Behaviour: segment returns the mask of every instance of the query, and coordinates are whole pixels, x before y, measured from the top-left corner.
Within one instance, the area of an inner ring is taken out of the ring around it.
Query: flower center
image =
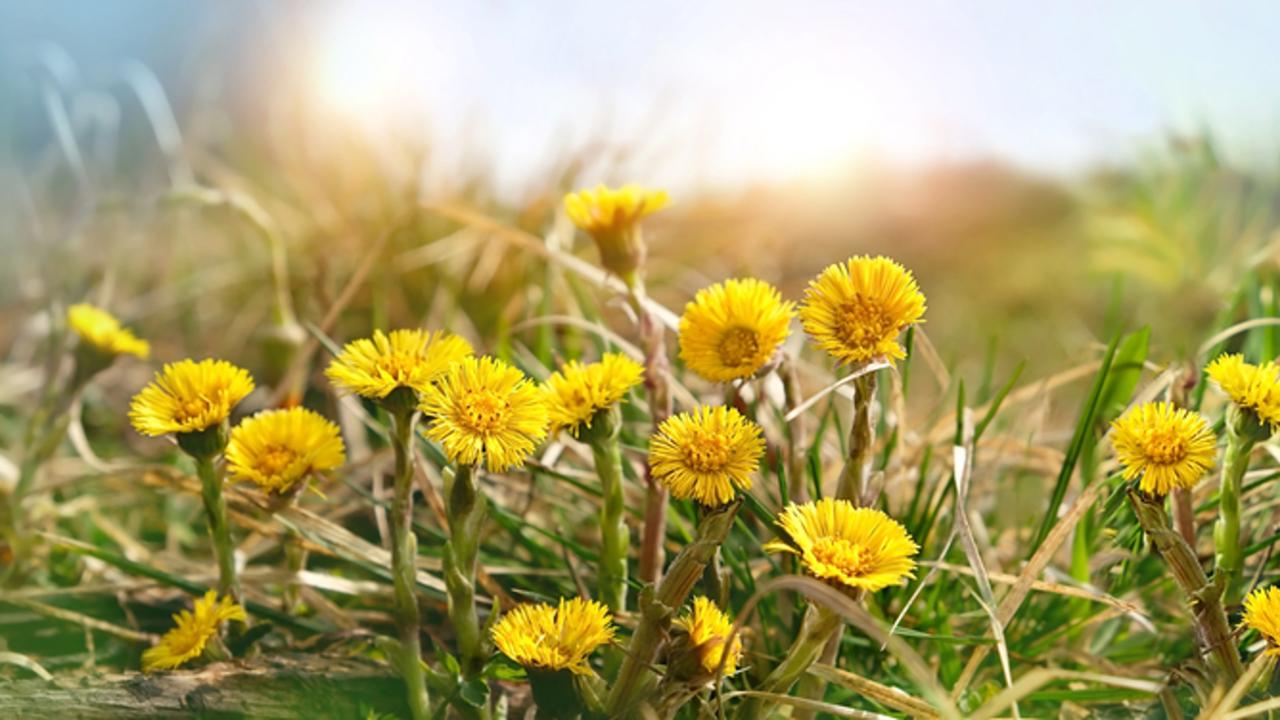
[[[293,449],[277,445],[268,448],[261,456],[258,463],[260,471],[265,475],[279,477],[294,463],[298,455]]]
[[[749,328],[738,326],[730,329],[723,334],[718,346],[718,352],[723,365],[730,367],[739,367],[751,364],[759,350],[759,340],[756,332]]]
[[[816,538],[812,547],[812,554],[819,563],[832,566],[845,574],[853,576],[862,576],[868,574],[871,568],[871,554],[868,549],[861,545],[842,538],[824,538]]]
[[[387,375],[398,382],[406,381],[412,374],[412,370],[418,365],[419,360],[416,356],[400,353],[393,353],[378,358],[375,364],[378,371]]]
[[[1159,465],[1171,465],[1179,463],[1185,459],[1188,451],[1186,438],[1173,428],[1162,428],[1149,431],[1144,444],[1144,451],[1148,459],[1152,462]]]
[[[697,472],[713,472],[721,470],[729,461],[729,445],[725,438],[718,434],[703,432],[698,432],[682,448],[684,461],[687,466]]]
[[[500,429],[505,423],[508,405],[501,397],[490,391],[483,390],[478,392],[474,392],[465,397],[462,402],[461,421],[473,431],[479,434],[490,434]]]
[[[209,401],[202,397],[196,397],[182,402],[177,413],[177,421],[181,423],[190,421],[198,418],[207,412],[211,405]]]
[[[881,303],[862,295],[856,295],[853,299],[840,306],[837,315],[837,332],[848,346],[862,348],[869,348],[874,346],[896,329],[893,317],[889,314]]]

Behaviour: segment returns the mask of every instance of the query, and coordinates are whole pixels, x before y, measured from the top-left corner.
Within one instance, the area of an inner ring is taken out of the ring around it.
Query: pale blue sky
[[[601,134],[638,154],[622,171],[677,189],[710,185],[740,187],[765,179],[811,178],[862,161],[905,163],[996,157],[1041,172],[1070,173],[1099,162],[1127,162],[1152,147],[1167,133],[1212,129],[1237,159],[1271,158],[1280,146],[1275,137],[1280,108],[1274,42],[1280,35],[1280,3],[1159,1],[823,2],[541,2],[366,0],[263,4],[234,1],[188,5],[146,0],[104,0],[94,3],[18,1],[0,4],[0,49],[46,39],[63,44],[84,63],[133,56],[165,66],[171,91],[189,86],[182,73],[215,72],[223,65],[252,73],[256,55],[243,38],[305,39],[304,77],[325,105],[378,131],[385,122],[432,139],[443,160],[481,148],[505,187],[519,188],[544,176],[555,158]],[[200,47],[200,62],[180,57],[187,47]]]

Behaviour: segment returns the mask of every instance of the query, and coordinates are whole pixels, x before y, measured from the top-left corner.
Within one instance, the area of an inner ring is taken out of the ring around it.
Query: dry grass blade
[[[1213,707],[1206,710],[1205,718],[1220,718],[1227,717],[1239,704],[1249,690],[1258,680],[1262,673],[1270,667],[1274,660],[1273,656],[1263,653],[1254,659],[1245,672],[1227,691]]]
[[[842,686],[878,703],[917,718],[939,718],[938,712],[927,703],[912,696],[900,689],[884,685],[847,671],[828,665],[819,663],[811,666],[808,672],[829,682]]]
[[[1124,612],[1137,613],[1145,616],[1147,612],[1143,606],[1091,588],[1081,587],[1040,580],[1034,580],[1031,586],[1032,590],[1088,600],[1113,607]],[[919,564],[924,566],[935,567],[939,570],[972,576],[974,572],[971,568],[944,562],[924,561]],[[990,581],[1004,585],[1015,585],[1019,580],[1019,576],[1003,573],[994,572],[988,574]]]
[[[890,367],[887,363],[878,362],[868,364],[828,385],[800,403],[785,416],[785,421],[789,423],[793,421],[818,402],[825,396],[838,389],[865,375]]]
[[[764,698],[780,704],[790,705],[795,707],[824,713],[843,718],[852,718],[860,720],[894,720],[889,716],[850,708],[800,697],[757,691],[737,691],[724,694],[725,699],[740,697],[753,697]]]
[[[33,600],[5,595],[0,595],[0,601],[30,610],[45,616],[75,624],[85,628],[96,630],[131,641],[149,643],[156,639],[155,635],[125,628],[73,611],[57,607]]]
[[[1050,682],[1057,680],[1073,680],[1100,684],[1158,695],[1165,685],[1159,681],[1120,677],[1109,675],[1052,669],[1038,668],[1020,677],[1013,686],[1002,691],[990,700],[971,716],[969,720],[985,720],[995,717],[1007,707]]]
[[[1260,327],[1280,325],[1280,318],[1270,317],[1261,317],[1244,321],[1231,326],[1214,335],[1200,345],[1197,349],[1196,358],[1203,358],[1209,350],[1226,340],[1238,334]]]
[[[44,667],[34,660],[27,656],[18,653],[6,651],[0,651],[0,664],[6,664],[20,667],[29,671],[36,675],[44,681],[49,682],[53,681],[53,677]]]

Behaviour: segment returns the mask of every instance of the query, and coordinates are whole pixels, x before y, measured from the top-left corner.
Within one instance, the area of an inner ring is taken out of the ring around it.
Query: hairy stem
[[[1213,533],[1215,545],[1215,580],[1223,589],[1225,605],[1232,606],[1239,603],[1243,563],[1240,541],[1240,496],[1242,479],[1247,469],[1249,456],[1254,444],[1251,438],[1241,436],[1229,430],[1224,456],[1219,495],[1219,514],[1214,526]]]
[[[451,480],[446,474],[446,513],[449,523],[450,536],[444,558],[444,577],[448,593],[448,611],[458,645],[460,663],[464,677],[470,680],[478,675],[484,661],[484,647],[475,602],[475,583],[478,549],[484,522],[487,515],[487,501],[476,485],[473,468],[468,465],[459,465]]]
[[[597,436],[590,439],[596,473],[600,480],[603,500],[599,518],[601,530],[602,542],[598,576],[600,600],[613,612],[625,611],[628,569],[629,533],[624,516],[625,503],[622,472],[622,461],[616,424],[611,413],[607,411],[598,414],[592,426]],[[609,427],[594,427],[605,424]]]
[[[870,408],[876,385],[875,373],[868,373],[854,380],[854,416],[848,442],[848,455],[839,479],[836,497],[851,501],[856,506],[862,506],[865,500],[867,470],[872,451],[873,440]]]
[[[637,273],[625,277],[629,290],[629,300],[639,320],[640,339],[645,355],[645,384],[654,430],[672,414],[672,401],[667,377],[669,368],[665,345],[665,331],[659,319],[646,306],[644,284]],[[639,579],[646,583],[656,583],[660,576],[664,558],[663,542],[666,535],[667,489],[653,477],[647,464],[645,470],[646,493],[644,522],[639,567]]]
[[[1161,500],[1152,497],[1134,488],[1129,489],[1128,498],[1147,537],[1169,566],[1173,576],[1186,595],[1202,641],[1209,653],[1214,656],[1227,684],[1235,683],[1243,671],[1238,649],[1233,640],[1217,583],[1210,583],[1191,548],[1180,535],[1171,529]]]
[[[430,703],[421,656],[419,623],[420,619],[416,591],[416,568],[417,546],[416,537],[412,530],[412,508],[413,472],[411,458],[412,429],[414,412],[392,413],[392,444],[395,456],[394,487],[392,506],[392,568],[395,602],[395,616],[399,633],[401,658],[398,665],[407,687],[407,695],[413,720],[427,720],[431,717]]]
[[[210,535],[219,571],[218,589],[220,594],[230,596],[238,602],[242,600],[236,568],[234,554],[235,550],[227,517],[226,502],[222,492],[224,480],[222,467],[214,455],[201,455],[194,458],[198,475],[202,486],[202,497],[206,513]]]

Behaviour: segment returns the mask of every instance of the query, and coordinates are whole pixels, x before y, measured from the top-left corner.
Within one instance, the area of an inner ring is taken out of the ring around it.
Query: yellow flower
[[[897,341],[898,334],[911,325],[921,322],[925,309],[925,299],[911,273],[893,260],[883,257],[854,256],[846,262],[829,266],[810,284],[799,312],[805,330],[819,347],[835,357],[839,363],[859,363],[882,358],[891,361],[905,357],[905,352]]]
[[[1238,406],[1253,413],[1261,423],[1271,426],[1273,430],[1280,426],[1280,366],[1273,361],[1258,365],[1246,363],[1240,354],[1224,354],[1208,365],[1205,371],[1210,379]]]
[[[1244,612],[1242,621],[1244,625],[1257,631],[1267,642],[1266,654],[1280,656],[1280,587],[1273,586],[1266,588],[1258,588],[1248,595],[1244,601]]]
[[[603,604],[580,598],[574,598],[569,600],[561,599],[557,608],[547,604],[528,604],[518,606],[498,620],[493,627],[491,633],[494,643],[502,653],[524,667],[558,671],[567,669],[578,675],[592,675],[588,657],[597,647],[612,640],[615,634],[609,612]]]
[[[456,363],[435,383],[428,386],[423,394],[420,409],[431,421],[424,435],[440,444],[451,461],[469,465],[478,464],[482,458],[489,471],[502,471],[521,464],[547,434],[548,414],[541,389],[525,377],[521,371],[498,359],[468,357]]]
[[[719,507],[733,500],[737,489],[746,490],[752,486],[752,474],[756,471],[764,446],[760,427],[744,417],[735,409],[723,406],[703,407],[693,412],[674,415],[663,422],[650,442],[649,462],[653,475],[668,488],[677,499],[692,499],[707,507]]]
[[[284,493],[311,474],[340,467],[345,461],[345,449],[337,426],[314,411],[300,407],[263,411],[243,421],[232,430],[226,452],[227,467],[233,477],[252,481],[267,492]]]
[[[733,628],[733,620],[712,601],[705,597],[699,596],[694,599],[690,612],[674,620],[674,625],[688,634],[690,644],[696,653],[702,669],[708,674],[715,674],[724,660],[723,676],[732,675],[736,670],[742,654],[742,645],[740,636],[735,636],[727,658],[725,656],[725,644]]]
[[[133,426],[144,435],[157,436],[200,432],[225,422],[236,405],[254,390],[254,382],[247,371],[223,360],[206,359],[198,362],[189,359],[165,365],[152,382],[141,390],[132,400],[129,415]]]
[[[194,603],[194,611],[183,610],[172,616],[176,626],[166,633],[155,646],[143,651],[142,662],[144,671],[166,670],[175,668],[201,655],[210,639],[217,635],[221,624],[229,620],[247,621],[245,609],[228,597],[219,599],[215,591],[210,590]]]
[[[82,341],[107,356],[129,354],[146,359],[150,353],[149,343],[136,337],[130,330],[123,328],[117,319],[107,311],[88,304],[74,304],[68,309],[67,320],[70,327]]]
[[[1122,467],[1125,480],[1132,480],[1141,476],[1140,490],[1154,496],[1163,497],[1176,487],[1192,488],[1213,465],[1216,452],[1216,439],[1206,422],[1200,415],[1167,402],[1143,404],[1131,410],[1112,424],[1112,443]]]
[[[570,361],[549,377],[543,386],[553,434],[563,429],[577,437],[581,429],[590,427],[593,417],[600,411],[613,406],[623,400],[629,390],[642,382],[644,367],[627,356],[617,353],[605,353],[599,363],[583,364],[577,361]]]
[[[913,576],[915,565],[913,558],[919,548],[903,526],[878,509],[856,507],[848,500],[825,498],[800,505],[790,504],[780,515],[778,523],[787,537],[787,542],[775,541],[765,545],[767,551],[787,552],[797,555],[810,574],[819,579],[839,584],[856,590],[877,591]]]
[[[609,270],[625,278],[637,269],[644,259],[645,249],[639,226],[640,219],[665,207],[669,201],[666,192],[630,185],[615,189],[601,185],[593,190],[584,189],[565,195],[564,202],[566,213],[575,224],[593,237],[602,256],[602,264]]]
[[[753,278],[728,280],[700,290],[686,307],[679,326],[680,357],[694,372],[713,382],[727,382],[735,379],[751,377],[766,365],[790,333],[790,323],[794,313],[794,303],[783,301],[778,291],[766,282]]]
[[[336,386],[364,397],[375,399],[385,398],[396,389],[403,387],[422,392],[454,363],[472,354],[473,349],[465,339],[444,331],[432,332],[414,329],[403,329],[385,333],[376,329],[372,337],[355,340],[347,344],[341,353],[326,369],[325,374]]]

